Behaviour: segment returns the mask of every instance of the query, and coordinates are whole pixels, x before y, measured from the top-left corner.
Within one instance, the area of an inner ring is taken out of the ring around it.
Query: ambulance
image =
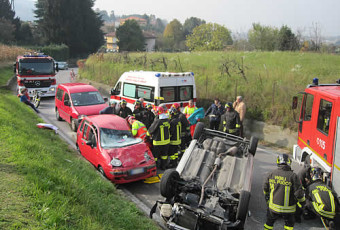
[[[123,99],[127,101],[127,106],[133,110],[134,110],[134,102],[140,98],[144,98],[144,106],[148,103],[158,106],[161,103],[165,104],[169,109],[174,102],[180,103],[182,108],[188,105],[188,102],[191,98],[196,104],[196,88],[195,84],[194,73],[190,72],[178,73],[161,72],[147,71],[130,71],[122,74],[114,88],[111,89],[111,100],[118,103]]]
[[[301,105],[300,114],[298,121],[298,140],[297,145],[294,145],[293,154],[294,159],[302,163],[321,167],[325,173],[324,174],[324,180],[340,195],[340,86],[339,81],[335,84],[319,84],[318,79],[313,79],[313,84],[308,85],[302,94],[303,96]],[[298,99],[296,95],[293,99],[292,109],[297,109]]]

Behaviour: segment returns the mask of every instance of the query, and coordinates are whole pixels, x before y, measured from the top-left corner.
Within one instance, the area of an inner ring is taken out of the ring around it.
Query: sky
[[[308,35],[309,31],[313,24],[317,24],[320,29],[323,36],[340,36],[340,0],[156,0],[95,0],[94,9],[106,10],[109,14],[114,9],[115,15],[142,14],[154,14],[157,18],[165,19],[169,22],[174,19],[178,19],[182,24],[188,17],[197,17],[203,19],[208,22],[217,23],[225,26],[235,33],[247,33],[253,22],[268,26],[279,27],[286,25],[291,28],[295,33],[298,29]],[[19,17],[23,20],[33,20],[25,18],[33,17],[33,12],[30,16],[29,12],[32,12],[34,7],[34,0],[15,0],[15,6]],[[31,3],[31,8],[28,7]]]

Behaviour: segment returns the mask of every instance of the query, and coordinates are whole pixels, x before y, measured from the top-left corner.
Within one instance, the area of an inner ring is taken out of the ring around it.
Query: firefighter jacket
[[[140,138],[144,140],[144,139],[146,136],[147,130],[144,124],[141,122],[137,120],[135,120],[132,124],[132,133],[134,137]]]
[[[304,205],[305,201],[305,197],[299,181],[296,174],[291,170],[290,166],[286,165],[281,165],[277,167],[279,168],[270,173],[265,180],[263,189],[265,196],[269,197],[268,204],[270,212],[271,211],[278,214],[290,214],[295,213],[296,209],[296,199],[300,204]]]
[[[149,110],[145,110],[147,111],[144,111],[142,118],[142,120],[141,120],[143,124],[145,124],[146,127],[149,128],[153,122],[155,118],[155,116],[153,112]]]
[[[153,145],[166,145],[170,143],[170,134],[169,129],[170,131],[170,126],[169,119],[166,118],[165,114],[161,114],[159,117],[159,119],[155,119],[151,126],[150,126],[148,130],[147,135],[152,136],[153,141]]]
[[[128,116],[128,115],[132,115],[132,112],[130,108],[128,107],[122,108],[124,107],[120,107],[120,108],[117,114],[118,115],[123,118],[129,117]]]
[[[143,119],[143,116],[145,112],[144,108],[141,107],[139,108],[134,109],[134,111],[132,113],[135,118],[140,121],[144,120]]]
[[[170,121],[170,145],[180,145],[181,143],[181,135],[182,125],[180,120],[178,116],[179,115],[176,115],[172,117]]]
[[[301,184],[303,189],[306,189],[311,180],[310,171],[311,173],[311,166],[306,166],[297,173],[298,178]]]
[[[233,134],[238,133],[239,130],[241,126],[240,118],[238,112],[233,109],[229,110],[231,111],[226,111],[222,116],[222,120],[223,130],[224,132]]]
[[[307,187],[307,190],[308,200],[311,201],[313,207],[316,213],[323,217],[330,219],[334,219],[335,216],[339,206],[339,202],[337,198],[337,194],[325,184],[320,180],[317,180],[313,182]]]
[[[186,135],[186,134],[190,135],[190,124],[186,117],[183,113],[179,112],[178,116],[180,120],[182,126],[181,133],[181,137],[187,136]]]

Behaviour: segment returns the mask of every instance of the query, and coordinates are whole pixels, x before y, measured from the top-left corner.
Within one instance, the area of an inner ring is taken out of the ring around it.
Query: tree
[[[17,39],[18,32],[20,25],[20,19],[17,17],[15,17],[15,13],[11,8],[10,1],[6,0],[0,0],[0,18],[4,19],[3,20],[1,23],[2,23],[2,26],[6,26],[6,28],[9,28],[9,23],[13,25],[15,30],[11,29],[8,31],[2,31],[2,33],[1,34],[12,37],[11,38],[11,39],[6,42],[15,41],[13,40]],[[13,33],[14,37],[11,36],[10,33]],[[8,37],[5,39],[0,39],[5,41]]]
[[[105,21],[109,21],[110,19],[110,18],[106,10],[101,10],[97,8],[95,12],[100,15],[102,20]]]
[[[291,51],[299,49],[299,43],[298,39],[288,26],[282,26],[278,34],[278,46],[279,50],[284,51]]]
[[[206,23],[205,20],[200,19],[196,17],[191,17],[187,19],[186,19],[183,25],[184,33],[185,37],[186,36],[190,34],[192,34],[194,28],[201,25]]]
[[[265,51],[272,51],[278,48],[278,30],[277,28],[273,28],[269,26],[263,26],[258,23],[253,23],[253,28],[249,30],[248,34],[248,38],[251,45],[253,45],[255,49]]]
[[[25,23],[22,23],[19,29],[18,40],[19,43],[23,45],[29,45],[34,43],[32,31],[31,27],[28,22],[23,22]]]
[[[109,17],[111,22],[114,22],[116,19],[113,9],[110,13],[110,16]]]
[[[177,50],[185,48],[181,46],[184,40],[185,40],[184,35],[183,27],[181,23],[176,19],[174,19],[166,26],[163,33],[164,40],[167,44],[168,42],[168,46],[172,47],[173,50]]]
[[[94,0],[75,0],[71,1],[65,0],[37,0],[35,13],[37,20],[38,29],[39,29],[42,36],[42,41],[46,44],[66,44],[70,49],[71,56],[82,55],[97,51],[97,50],[104,42],[103,32],[100,29],[103,23],[99,15],[94,12],[92,8],[94,3]]]
[[[186,44],[190,50],[202,51],[209,50],[223,50],[227,45],[231,45],[233,43],[230,32],[227,28],[218,24],[214,23],[209,23],[207,24],[203,24],[195,28],[194,29],[192,34],[188,36],[187,37]]]
[[[0,42],[3,43],[7,44],[14,40],[14,35],[15,27],[10,20],[8,20],[4,18],[0,18]]]
[[[322,44],[321,28],[320,27],[318,23],[312,23],[312,27],[310,29],[310,36],[311,44],[310,49],[313,51],[320,51]]]
[[[118,44],[120,52],[121,51],[140,51],[144,50],[144,44],[145,40],[142,31],[137,22],[138,21],[132,20],[127,20],[123,25],[117,28],[116,35],[119,41]]]

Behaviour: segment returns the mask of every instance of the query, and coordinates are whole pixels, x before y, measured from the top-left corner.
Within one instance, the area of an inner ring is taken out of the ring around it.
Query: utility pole
[[[10,3],[12,11],[15,11],[14,6],[14,0],[10,0]]]

